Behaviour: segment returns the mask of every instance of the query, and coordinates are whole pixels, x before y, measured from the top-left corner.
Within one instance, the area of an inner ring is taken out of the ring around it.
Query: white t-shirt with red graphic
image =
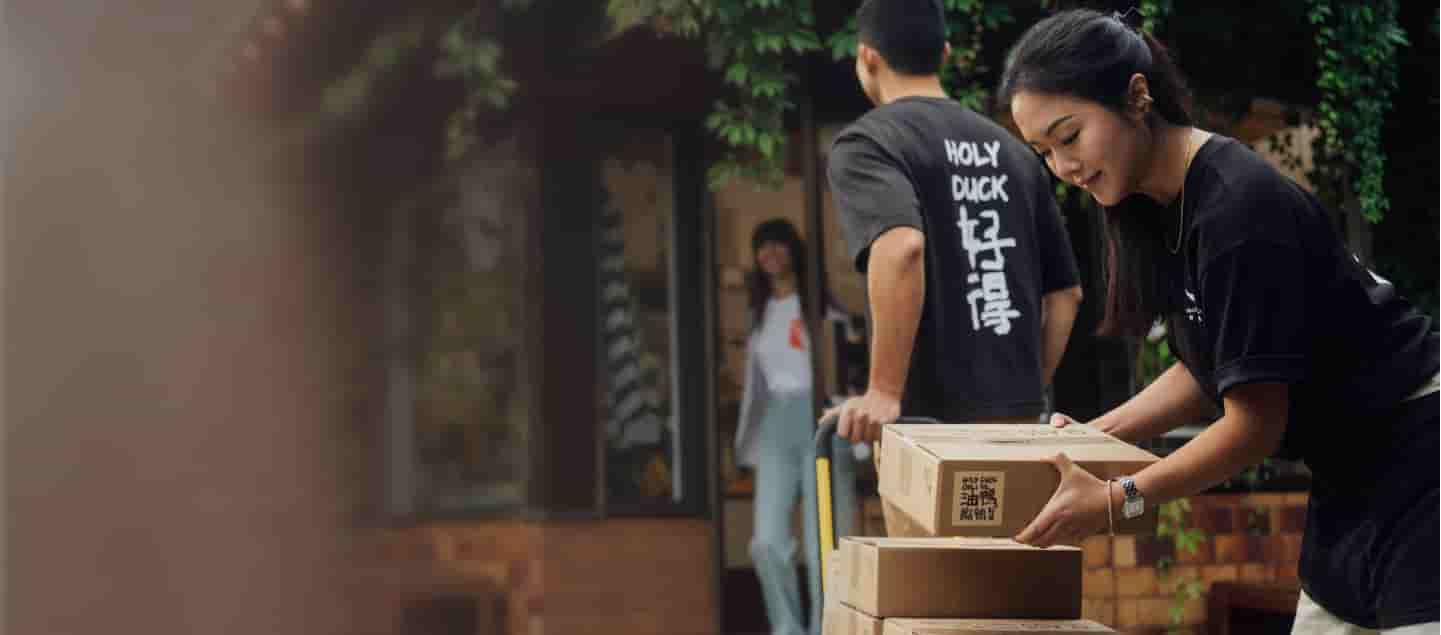
[[[811,364],[808,333],[801,313],[798,293],[768,300],[759,329],[756,334],[756,355],[768,389],[773,393],[784,395],[808,392],[812,389]]]

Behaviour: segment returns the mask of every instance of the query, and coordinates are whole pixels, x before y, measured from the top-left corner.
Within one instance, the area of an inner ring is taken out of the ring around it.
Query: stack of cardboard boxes
[[[1038,515],[1060,483],[1059,473],[1047,459],[1062,451],[1080,467],[1103,480],[1133,474],[1156,460],[1155,456],[1084,425],[1056,428],[1046,425],[895,425],[885,428],[878,465],[880,495],[895,517],[888,517],[891,538],[842,538],[834,552],[826,554],[824,627],[826,635],[957,635],[1092,634],[1114,632],[1106,626],[1081,619],[1082,552],[1076,547],[1033,548],[1011,540]],[[1148,533],[1155,529],[1154,509],[1138,519],[1122,520],[1116,508],[1116,533]]]

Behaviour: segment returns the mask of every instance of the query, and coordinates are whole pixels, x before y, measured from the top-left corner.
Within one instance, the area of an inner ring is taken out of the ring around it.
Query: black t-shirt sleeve
[[[1051,185],[1050,179],[1042,172],[1038,181],[1039,202],[1036,213],[1037,241],[1041,271],[1041,290],[1043,294],[1079,285],[1080,279],[1076,259],[1063,218],[1054,198],[1050,195]]]
[[[908,226],[924,231],[918,195],[899,162],[870,139],[854,133],[844,135],[835,142],[828,158],[828,178],[850,254],[857,271],[866,272],[869,247],[876,239],[890,229],[900,226]]]
[[[1309,310],[1325,310],[1306,306],[1304,254],[1295,246],[1266,241],[1246,241],[1209,258],[1200,272],[1198,286],[1200,316],[1212,342],[1214,378],[1218,396],[1222,396],[1232,387],[1248,383],[1270,381],[1296,383],[1306,376],[1306,355],[1305,326]]]

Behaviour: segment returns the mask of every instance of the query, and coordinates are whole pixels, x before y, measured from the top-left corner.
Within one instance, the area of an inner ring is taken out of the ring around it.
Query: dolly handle
[[[832,414],[822,419],[819,423],[814,438],[815,449],[817,458],[825,457],[828,461],[831,457],[832,449],[831,437],[837,433],[838,421],[838,415]],[[893,423],[900,424],[940,424],[939,420],[928,417],[902,416]]]
[[[823,595],[825,591],[825,555],[836,549],[835,524],[832,491],[832,438],[837,432],[838,416],[833,414],[822,419],[819,423],[814,439],[816,455],[815,462],[816,478],[817,524],[819,532],[819,566],[823,569],[820,576]],[[940,422],[934,419],[925,417],[902,417],[897,419],[896,423],[911,424],[934,424]]]

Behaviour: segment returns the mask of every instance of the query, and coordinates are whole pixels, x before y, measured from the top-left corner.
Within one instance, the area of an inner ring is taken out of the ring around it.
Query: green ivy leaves
[[[1321,132],[1313,180],[1328,191],[1334,200],[1345,200],[1346,184],[1350,183],[1363,217],[1373,223],[1380,222],[1390,205],[1384,190],[1385,158],[1382,145],[1382,126],[1398,83],[1395,64],[1397,49],[1408,45],[1406,34],[1397,21],[1397,1],[1391,0],[1364,3],[1339,0],[1309,0],[1308,20],[1316,27],[1315,41],[1319,50],[1317,87],[1321,90],[1321,101],[1317,109],[1316,123]]]
[[[710,64],[720,72],[731,93],[717,102],[703,124],[723,148],[723,156],[711,165],[708,176],[713,188],[740,176],[764,185],[778,185],[782,177],[787,139],[783,115],[796,107],[790,96],[799,79],[791,66],[798,57],[822,48],[811,3],[807,0],[611,0],[608,9],[613,18],[636,22],[646,20],[669,27],[670,32],[686,37],[698,37],[704,40]]]
[[[784,114],[795,108],[793,87],[799,82],[792,65],[800,56],[825,49],[835,61],[852,57],[858,41],[853,20],[824,39],[816,29],[812,0],[608,0],[608,13],[618,25],[650,24],[664,32],[703,39],[712,65],[721,73],[732,94],[717,102],[704,125],[725,151],[709,172],[713,186],[740,176],[768,185],[780,182],[788,136],[784,129]],[[1351,0],[1306,0],[1320,53],[1317,84],[1322,94],[1316,122],[1322,132],[1314,181],[1336,193],[1350,184],[1365,218],[1378,223],[1389,206],[1384,190],[1385,159],[1381,144],[1381,126],[1397,86],[1396,49],[1409,45],[1404,31],[1397,23],[1397,0],[1362,2]],[[500,72],[500,50],[493,39],[478,35],[464,21],[442,35],[436,73],[465,79],[468,94],[449,131],[452,155],[462,152],[476,111],[486,107],[503,107],[516,85]],[[953,98],[978,111],[987,112],[989,89],[979,80],[988,70],[980,62],[986,37],[1014,21],[1010,4],[985,0],[943,0],[953,55],[942,68],[942,83]],[[1173,0],[1142,0],[1137,7],[1143,31],[1152,32],[1173,11]],[[511,10],[527,6],[530,0],[506,0],[502,6]],[[364,91],[357,88],[346,93],[352,101]],[[348,101],[338,94],[333,102]]]
[[[1199,529],[1188,526],[1191,505],[1189,499],[1182,498],[1160,505],[1158,512],[1157,536],[1171,539],[1176,553],[1195,554],[1207,538],[1206,533]],[[1177,581],[1169,612],[1169,616],[1173,625],[1182,623],[1186,603],[1201,596],[1205,589],[1198,579],[1192,578]],[[1156,567],[1158,575],[1165,577],[1173,574],[1174,558],[1166,557],[1157,562]]]
[[[1139,5],[1138,12],[1142,17],[1141,31],[1154,35],[1156,29],[1163,20],[1170,15],[1173,8],[1173,0],[1144,0]]]
[[[450,159],[460,158],[468,150],[475,135],[474,122],[483,108],[505,108],[516,87],[516,82],[500,70],[501,47],[492,36],[480,33],[474,28],[476,14],[473,10],[467,17],[449,28],[439,40],[439,55],[434,65],[435,76],[461,79],[466,87],[465,96],[457,111],[452,114],[446,125],[446,156]],[[512,0],[507,6],[525,4]]]

